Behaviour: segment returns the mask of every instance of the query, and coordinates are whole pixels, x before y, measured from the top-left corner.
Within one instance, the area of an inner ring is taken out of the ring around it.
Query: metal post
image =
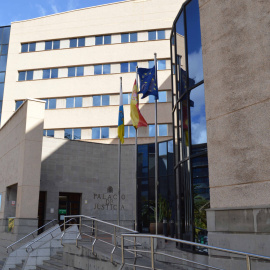
[[[246,256],[247,268],[247,270],[251,270],[251,265],[250,258],[247,254]]]
[[[82,224],[82,217],[80,215],[80,234],[81,236]]]
[[[116,227],[114,225],[114,245],[116,248]]]
[[[119,226],[120,224],[120,191],[121,169],[121,142],[119,137],[118,152],[118,207],[117,220]],[[122,103],[121,101],[122,97],[122,77],[120,77],[120,92],[119,107]]]
[[[124,238],[122,234],[121,239],[121,245],[122,259],[122,264],[123,266],[125,262],[124,255]]]
[[[158,219],[158,153],[157,134],[157,99],[155,99],[155,207],[156,211],[155,211],[156,229],[156,234],[158,234],[158,225],[157,227]],[[155,70],[155,74],[156,84],[157,82],[157,55],[155,52],[154,56]]]
[[[65,223],[66,225],[65,219],[66,217],[64,215],[64,233],[65,231]]]
[[[137,143],[138,129],[135,129],[135,231],[138,231],[138,227],[137,214],[137,168],[138,164],[137,155]],[[137,91],[138,89],[138,65],[136,68],[136,77]],[[138,107],[139,105],[139,98],[137,93],[137,97]]]
[[[151,268],[154,269],[154,240],[152,236],[151,239]]]

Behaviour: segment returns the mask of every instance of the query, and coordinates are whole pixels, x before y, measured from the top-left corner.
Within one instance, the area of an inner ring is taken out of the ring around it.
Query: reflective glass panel
[[[150,68],[154,67],[154,61],[152,60],[150,61],[148,61],[148,68]]]
[[[123,94],[123,103],[124,105],[129,104],[129,94]]]
[[[111,35],[106,35],[108,36],[104,36],[104,44],[111,44]]]
[[[147,96],[149,97],[149,103],[155,103],[155,96],[151,95]],[[159,93],[160,95],[160,92]]]
[[[53,42],[53,49],[60,49],[60,40],[56,40],[54,41]]]
[[[102,106],[108,106],[109,104],[110,96],[108,95],[103,95],[102,98]]]
[[[190,85],[188,86],[190,87],[204,79],[203,78],[203,71],[202,54],[201,35],[200,26],[200,22],[199,7],[198,0],[192,0],[186,7],[186,14],[187,36],[187,44],[188,60],[188,64],[189,78],[193,80],[189,80]]]
[[[1,55],[2,54],[3,55],[7,55],[8,51],[8,45],[2,45]],[[1,48],[0,47],[0,49],[1,49]]]
[[[49,99],[49,109],[56,109],[56,99]]]
[[[128,126],[124,126],[124,138],[128,138]]]
[[[128,71],[128,63],[121,63],[121,73],[129,72]]]
[[[52,48],[52,41],[45,41],[45,50],[51,50]]]
[[[0,73],[0,83],[3,83],[5,79],[5,73],[3,72],[4,73]]]
[[[102,65],[95,65],[94,68],[94,74],[97,75],[102,74]]]
[[[159,91],[159,97],[158,102],[167,102],[167,92],[165,91]]]
[[[137,62],[130,62],[130,72],[136,72]]]
[[[75,67],[68,67],[68,77],[74,77],[75,75]]]
[[[103,36],[99,36],[95,37],[95,45],[99,45],[103,44]]]
[[[2,44],[8,44],[9,42],[10,31],[10,27],[4,27],[3,30],[2,40]]]
[[[101,96],[93,96],[93,106],[100,106],[101,104]]]
[[[102,127],[101,130],[101,138],[109,138],[109,128],[107,127]]]
[[[83,76],[84,74],[84,66],[80,66],[78,67],[77,68],[77,75],[75,76]]]
[[[159,130],[159,134],[158,132],[159,136],[167,136],[168,135],[167,128],[167,124],[161,124],[158,126]]]
[[[72,129],[65,129],[65,133],[64,137],[68,139],[72,139]]]
[[[70,48],[78,47],[77,46],[77,39],[76,38],[74,39],[70,39]]]
[[[51,69],[51,78],[58,78],[58,69]]]
[[[156,31],[149,31],[148,34],[148,40],[156,40]]]
[[[202,84],[191,91],[190,96],[190,110],[191,132],[191,141],[192,145],[196,145],[206,143],[207,141],[206,119],[205,110],[205,101],[204,88],[204,84]]]
[[[68,97],[70,98],[66,98],[66,108],[73,108],[74,106],[74,97]]]
[[[187,99],[187,95],[185,95],[181,103],[181,115],[182,131],[182,152],[183,158],[189,156],[189,144],[190,140],[189,135],[189,121],[188,110]]]
[[[29,52],[32,52],[36,50],[36,43],[30,43],[29,46]]]
[[[165,30],[159,30],[158,32],[157,30],[158,36],[159,41],[161,39],[165,39]]]
[[[129,129],[129,137],[135,137],[136,133],[136,128],[135,130],[134,126],[130,126]]]
[[[130,36],[130,42],[136,42],[137,40],[137,33],[131,33]]]
[[[33,71],[27,71],[26,80],[33,80]]]
[[[21,52],[28,52],[28,43],[24,44],[22,44],[21,47]]]
[[[158,60],[158,70],[165,70],[166,68],[166,60]]]
[[[92,139],[100,139],[100,128],[98,127],[96,128],[92,128]]]
[[[6,71],[7,56],[3,56],[3,54],[0,58],[0,73],[2,71]]]
[[[121,43],[124,43],[129,42],[129,34],[121,34]]]
[[[85,45],[85,38],[79,38],[78,41],[78,47],[84,47]]]
[[[0,83],[0,100],[3,100],[4,84],[5,83]]]
[[[43,136],[46,136],[46,130],[43,130]]]
[[[75,107],[82,107],[82,97],[75,97]]]
[[[45,109],[48,109],[48,102],[49,104],[48,99],[43,99],[44,102],[45,100]]]
[[[149,137],[154,137],[155,135],[155,125],[148,125],[149,127]]]
[[[54,137],[54,130],[47,130],[47,136],[50,137]]]
[[[43,79],[47,79],[50,78],[50,69],[44,69],[43,72]]]
[[[148,177],[148,160],[149,162],[148,155],[148,145],[138,145],[138,177]]]
[[[103,74],[110,74],[110,64],[105,64],[107,65],[103,65]]]
[[[76,140],[81,139],[81,129],[74,129],[74,138],[72,139]]]

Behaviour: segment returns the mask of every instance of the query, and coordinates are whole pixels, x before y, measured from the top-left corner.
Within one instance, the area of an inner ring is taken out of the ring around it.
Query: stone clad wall
[[[72,141],[65,139],[59,139],[43,137],[43,143],[41,177],[41,191],[47,191],[46,221],[54,218],[58,218],[58,208],[59,192],[77,193],[81,193],[81,214],[89,216],[94,216],[102,220],[117,221],[118,183],[118,145],[109,145],[77,141]],[[135,160],[134,145],[122,145],[121,180],[121,219],[126,223],[133,226],[135,198]],[[54,213],[51,213],[51,208],[54,208]]]

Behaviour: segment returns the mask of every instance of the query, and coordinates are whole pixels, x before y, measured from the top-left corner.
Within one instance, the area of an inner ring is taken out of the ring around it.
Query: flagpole
[[[156,229],[156,234],[158,234],[158,224],[157,226],[158,220],[158,153],[157,134],[157,97],[155,100],[155,207],[156,211],[155,211]],[[157,55],[155,52],[154,54],[155,72],[156,86],[158,86],[157,81]]]
[[[137,169],[138,165],[137,152],[137,140],[138,132],[138,128],[135,128],[135,231],[139,230],[138,229],[137,211]],[[137,90],[138,88],[138,65],[136,68],[136,80]],[[139,104],[139,98],[137,98],[138,102]]]
[[[120,188],[121,172],[121,142],[119,137],[118,152],[118,207],[117,220],[119,226],[120,224]],[[121,99],[122,87],[122,77],[120,77],[120,97]]]

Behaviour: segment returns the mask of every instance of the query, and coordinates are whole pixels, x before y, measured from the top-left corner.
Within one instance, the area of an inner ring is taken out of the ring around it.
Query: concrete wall
[[[269,71],[270,41],[268,36],[270,19],[269,18],[270,7],[268,1],[253,1],[249,0],[229,1],[200,0],[200,12],[204,74],[208,145],[211,208],[208,212],[209,244],[269,255],[270,230],[268,225],[270,206],[270,165],[270,143],[269,136],[270,124],[269,120],[270,110]]]
[[[59,192],[78,193],[82,193],[81,202],[81,214],[89,216],[94,216],[100,219],[113,221],[117,221],[118,163],[118,146],[84,142],[78,141],[70,141],[66,139],[60,139],[43,137],[43,142],[40,191],[47,191],[46,220],[50,220],[58,217]],[[135,201],[134,191],[135,187],[135,172],[134,161],[135,163],[134,145],[123,145],[121,151],[122,155],[121,162],[121,220],[125,220],[124,224],[128,224],[133,226]],[[107,190],[111,186],[114,192],[110,193]],[[54,213],[50,213],[52,208]]]
[[[37,100],[27,100],[11,118],[6,123],[0,130],[0,191],[2,199],[0,213],[0,243],[6,247],[11,242],[35,229],[37,225],[38,204],[40,181],[41,155],[43,126],[45,103]],[[15,217],[13,230],[7,234],[7,217]]]

